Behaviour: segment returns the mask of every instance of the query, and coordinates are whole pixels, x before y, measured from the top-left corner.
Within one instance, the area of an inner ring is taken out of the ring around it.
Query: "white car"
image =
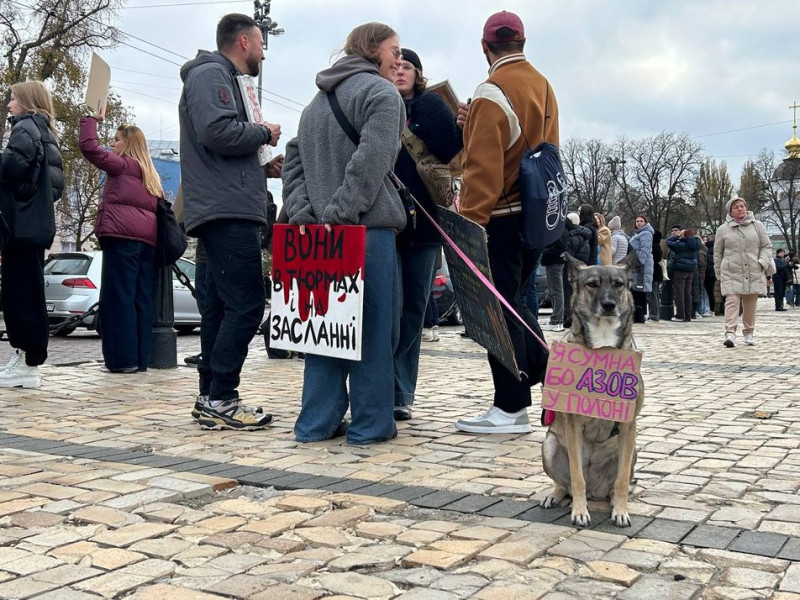
[[[48,313],[48,319],[51,326],[61,323],[71,316],[84,313],[99,301],[102,263],[102,251],[78,251],[74,252],[55,253],[49,256],[44,267],[46,306]],[[187,287],[181,284],[173,270],[172,278],[174,309],[174,327],[178,332],[187,333],[200,326],[200,316],[196,301]],[[84,327],[94,331],[97,325],[97,314],[82,319],[74,325],[53,333],[64,337],[75,331],[76,327]],[[195,264],[191,261],[181,257],[176,264],[194,285],[195,276]]]

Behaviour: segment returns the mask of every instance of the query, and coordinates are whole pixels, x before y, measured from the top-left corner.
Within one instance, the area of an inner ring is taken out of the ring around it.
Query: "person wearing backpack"
[[[41,384],[39,368],[47,359],[49,332],[45,298],[44,263],[44,250],[51,246],[55,233],[54,202],[60,198],[64,187],[62,159],[58,149],[52,96],[39,80],[12,84],[10,101],[8,105],[12,129],[2,156],[2,172],[0,178],[0,211],[8,226],[8,240],[2,251],[2,297],[8,340],[15,353],[0,373],[0,387],[38,388]]]
[[[396,420],[407,420],[411,418],[417,378],[421,337],[437,263],[440,262],[442,240],[433,223],[423,214],[418,214],[415,227],[407,227],[398,238],[397,248],[400,265],[402,304],[398,344],[394,354],[395,405],[394,414]],[[423,74],[422,62],[415,51],[402,47],[402,64],[395,72],[394,83],[404,102],[406,113],[405,141],[411,135],[415,144],[424,144],[424,150],[446,165],[460,152],[463,144],[461,130],[457,127],[454,115],[438,94],[425,92],[427,81]],[[437,220],[437,204],[441,199],[432,197],[420,175],[411,144],[404,141],[394,167],[395,174],[406,186],[425,212]],[[437,323],[430,323],[432,339],[438,340]]]
[[[491,15],[484,25],[481,46],[490,68],[488,80],[476,88],[464,125],[463,180],[460,205],[461,214],[487,228],[489,263],[497,290],[524,320],[527,325],[541,337],[541,329],[523,302],[520,291],[531,275],[534,263],[532,251],[523,246],[521,236],[523,226],[519,178],[520,163],[527,150],[548,142],[557,147],[559,143],[558,107],[554,92],[547,79],[529,63],[524,54],[525,32],[523,23],[516,14],[504,11]],[[506,322],[522,376],[521,381],[492,356],[488,356],[494,387],[493,405],[487,412],[459,420],[455,425],[460,430],[475,433],[525,433],[531,430],[527,409],[531,404],[531,386],[543,380],[548,354],[516,318],[504,311]]]

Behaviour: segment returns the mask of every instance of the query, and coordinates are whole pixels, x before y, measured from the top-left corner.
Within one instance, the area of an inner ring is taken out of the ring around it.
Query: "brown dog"
[[[578,415],[555,412],[555,419],[549,427],[542,449],[543,468],[556,486],[541,502],[541,506],[549,508],[558,504],[569,494],[572,498],[572,524],[585,527],[591,523],[586,498],[611,500],[613,522],[620,527],[631,526],[627,503],[636,457],[636,417],[627,424]],[[633,349],[632,329],[634,308],[632,296],[629,290],[631,273],[639,264],[634,252],[616,266],[587,266],[565,253],[569,280],[573,288],[572,308],[572,326],[564,340],[580,344],[590,348],[611,347],[622,349]],[[637,417],[643,404],[644,388],[640,382],[635,411]]]

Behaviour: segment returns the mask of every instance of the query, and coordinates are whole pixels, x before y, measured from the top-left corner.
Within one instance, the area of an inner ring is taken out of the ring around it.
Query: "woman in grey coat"
[[[629,242],[630,250],[636,253],[639,260],[639,265],[632,275],[631,284],[635,307],[634,322],[639,323],[644,323],[647,309],[647,295],[652,289],[653,282],[654,264],[652,252],[652,245],[654,230],[644,215],[638,215],[635,219],[635,232]]]
[[[362,342],[362,360],[354,361],[310,354],[306,355],[301,410],[293,429],[298,442],[315,442],[346,433],[349,444],[363,445],[389,440],[397,434],[393,414],[394,384],[393,356],[399,310],[399,279],[395,237],[406,225],[405,207],[388,177],[397,157],[406,116],[402,100],[392,81],[396,70],[401,64],[401,50],[395,31],[381,23],[370,23],[354,28],[344,46],[344,56],[317,76],[318,93],[301,115],[297,137],[288,143],[282,175],[284,204],[290,224],[300,225],[301,236],[307,224],[366,225],[366,240]],[[327,93],[333,92],[347,120],[358,135],[358,145],[352,141],[335,117]],[[343,418],[349,406],[352,418],[349,428]]]

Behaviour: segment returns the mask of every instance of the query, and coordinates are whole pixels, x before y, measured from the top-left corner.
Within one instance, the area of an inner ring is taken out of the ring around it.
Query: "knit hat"
[[[617,230],[621,229],[621,220],[619,216],[615,216],[609,221],[608,226],[610,230]]]
[[[489,43],[516,41],[525,41],[524,25],[520,19],[516,14],[506,11],[502,11],[494,14],[486,21],[483,32],[483,41]],[[501,31],[504,29],[511,31]]]
[[[730,214],[733,203],[740,200],[745,203],[745,208],[746,206],[746,202],[743,198],[737,197],[733,197],[727,202],[725,206],[727,214],[731,215]]]
[[[401,50],[402,60],[410,62],[414,67],[422,73],[423,69],[419,57],[416,52],[410,49],[402,48]]]
[[[579,216],[576,212],[572,212],[567,214],[567,218],[571,221],[573,225],[579,225],[580,219],[579,221]]]

